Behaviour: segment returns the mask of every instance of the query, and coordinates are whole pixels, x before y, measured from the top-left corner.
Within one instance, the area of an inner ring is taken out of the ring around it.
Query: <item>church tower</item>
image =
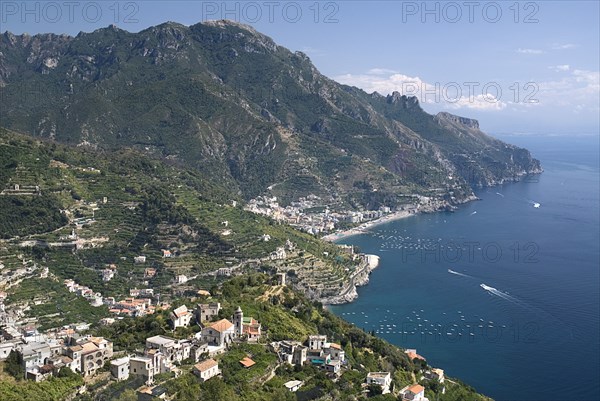
[[[235,336],[239,337],[242,336],[243,332],[243,313],[242,309],[238,306],[238,307],[234,314],[233,319],[235,334]]]

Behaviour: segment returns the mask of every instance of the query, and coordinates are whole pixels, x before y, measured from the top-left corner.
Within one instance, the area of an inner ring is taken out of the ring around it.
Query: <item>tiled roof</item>
[[[256,364],[255,363],[255,362],[251,359],[247,357],[246,357],[239,361],[244,367],[248,368]]]
[[[226,319],[222,319],[208,326],[215,330],[221,332],[221,333],[230,329],[233,328],[233,323],[232,323]]]
[[[215,360],[211,359],[208,359],[193,366],[199,371],[202,372],[207,370],[213,367],[218,366],[218,364]]]
[[[424,391],[424,387],[418,384],[415,384],[408,388],[408,392],[409,391],[414,394],[418,394],[423,391]]]

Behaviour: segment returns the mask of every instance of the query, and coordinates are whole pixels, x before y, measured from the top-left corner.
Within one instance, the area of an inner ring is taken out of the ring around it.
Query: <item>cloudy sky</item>
[[[205,20],[226,18],[249,24],[289,49],[306,52],[322,73],[342,83],[385,94],[396,91],[417,97],[428,112],[445,111],[479,119],[482,127],[491,133],[598,134],[600,125],[600,33],[598,1],[515,1],[499,2],[459,1],[455,2],[419,1],[244,1],[240,2],[204,1],[154,1],[41,1],[37,2],[7,1],[0,2],[0,21],[3,31],[33,34],[43,32],[76,34],[80,31],[90,31],[114,23],[125,30],[136,31],[169,20],[190,25]]]

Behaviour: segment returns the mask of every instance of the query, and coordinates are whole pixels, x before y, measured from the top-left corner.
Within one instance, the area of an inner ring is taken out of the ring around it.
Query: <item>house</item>
[[[275,251],[270,254],[270,259],[273,260],[282,260],[286,259],[287,255],[285,249],[282,247],[278,247]]]
[[[149,358],[145,357],[131,357],[129,363],[130,361],[130,374],[137,376],[142,376],[146,384],[151,384],[154,379],[154,373],[153,360]]]
[[[339,344],[335,343],[325,343],[323,347],[323,349],[326,354],[330,355],[332,360],[337,361],[344,362],[345,360],[345,352]]]
[[[302,365],[307,361],[307,356],[308,348],[304,346],[298,342],[294,341],[281,341],[279,342],[271,343],[271,347],[273,351],[278,354],[280,361],[288,363],[294,365]]]
[[[152,278],[156,275],[156,271],[157,272],[155,268],[146,268],[144,271],[144,277],[145,279]]]
[[[171,258],[172,256],[172,254],[170,250],[163,249],[161,250],[162,252],[162,257],[165,258]]]
[[[314,350],[319,350],[323,349],[324,346],[327,341],[327,336],[325,335],[313,335],[309,336],[309,349]]]
[[[46,364],[46,360],[51,357],[50,347],[47,343],[31,342],[21,347],[20,353],[22,357],[22,366],[25,371],[33,371],[39,366]]]
[[[233,323],[226,319],[223,319],[206,326],[201,330],[201,336],[202,340],[207,342],[209,345],[213,345],[222,346],[228,344],[232,341],[235,336],[235,332]]]
[[[200,360],[203,355],[204,355],[209,353],[208,344],[209,343],[203,342],[199,342],[195,340],[195,341],[192,345],[190,352],[190,357],[192,357],[194,361],[195,362],[201,361]]]
[[[249,368],[256,364],[252,359],[248,357],[244,357],[243,359],[239,361],[241,365],[245,368]]]
[[[303,384],[303,382],[301,381],[296,380],[292,380],[285,383],[284,382],[284,387],[285,387],[291,392],[296,392]]]
[[[220,373],[218,366],[218,362],[212,359],[208,359],[193,366],[193,373],[199,377],[201,381],[206,381],[215,376],[219,375]]]
[[[134,257],[134,263],[137,264],[142,264],[146,262],[146,256],[142,255],[141,255]]]
[[[326,364],[325,364],[324,368],[326,372],[335,374],[336,375],[340,374],[341,368],[341,361],[337,360],[331,360],[331,361]]]
[[[200,323],[213,320],[218,314],[221,309],[221,304],[216,302],[214,303],[202,304],[198,304],[196,308],[196,319],[198,323]]]
[[[158,386],[152,387],[144,387],[138,390],[137,395],[137,401],[151,401],[162,400],[166,399],[167,393],[166,387]]]
[[[175,276],[174,282],[177,284],[185,284],[189,279],[186,275],[182,274]]]
[[[101,337],[89,337],[89,339],[77,343],[82,347],[81,352],[81,372],[84,376],[93,375],[96,371],[104,366],[105,362],[113,356],[113,343]]]
[[[402,392],[402,401],[429,401],[424,395],[425,388],[418,384],[414,384]]]
[[[171,312],[170,317],[171,323],[174,329],[181,327],[185,327],[189,326],[193,316],[193,314],[188,310],[186,305],[182,305]]]
[[[422,356],[418,354],[416,349],[406,349],[405,352],[411,360],[416,360],[414,359],[426,361],[424,360],[426,359]]]
[[[102,271],[101,269],[101,274],[103,282],[107,282],[111,280],[114,276],[116,272],[116,270],[110,269],[103,269]]]
[[[382,387],[382,394],[386,394],[390,392],[390,387],[392,382],[391,378],[391,374],[388,372],[371,372],[367,374],[366,385],[376,384]]]
[[[441,383],[444,383],[445,380],[444,375],[444,371],[438,368],[434,368],[430,370],[432,371],[427,372],[426,376],[428,379],[432,379],[437,380]]]
[[[153,362],[156,369],[160,370],[160,364],[162,359],[164,359],[163,365],[169,365],[174,362],[180,362],[190,357],[192,346],[191,342],[187,340],[177,340],[166,336],[158,335],[146,339],[146,354],[155,359]]]
[[[129,357],[124,357],[111,361],[110,366],[110,370],[112,375],[119,381],[128,379],[129,375],[130,364]]]
[[[201,289],[197,291],[197,295],[200,296],[210,297],[211,295],[211,293],[210,292],[206,290]]]

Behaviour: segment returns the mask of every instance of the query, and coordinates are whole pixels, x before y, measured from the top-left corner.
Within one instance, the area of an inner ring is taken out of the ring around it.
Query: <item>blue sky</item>
[[[80,31],[90,31],[114,23],[125,30],[136,31],[170,20],[189,25],[205,20],[227,18],[251,25],[285,47],[307,53],[322,73],[340,82],[385,94],[395,90],[418,97],[428,112],[446,111],[479,119],[482,128],[492,133],[520,133],[557,134],[598,133],[600,125],[600,48],[599,1],[465,1],[447,2],[427,1],[251,1],[233,2],[211,1],[60,1],[3,1],[0,5],[1,31],[33,34],[43,32],[76,34]]]

